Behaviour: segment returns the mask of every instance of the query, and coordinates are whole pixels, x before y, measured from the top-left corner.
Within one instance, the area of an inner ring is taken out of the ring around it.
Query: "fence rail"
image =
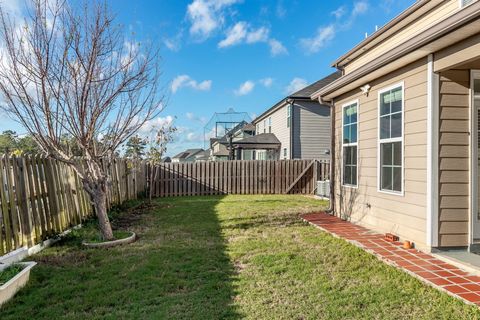
[[[287,193],[298,194],[312,194],[316,186],[316,181],[328,179],[329,171],[329,163],[325,161],[309,160],[293,160],[243,161],[238,161],[179,163],[164,163],[152,169],[154,178],[152,182],[153,194],[156,197],[206,195],[231,194],[283,194]]]
[[[128,200],[135,199],[146,192],[151,186],[154,197],[230,194],[281,194],[285,193],[310,194],[314,192],[316,181],[328,179],[329,163],[324,161],[305,160],[254,161],[203,162],[197,163],[173,163],[151,166],[143,161],[131,161],[123,159],[113,159],[102,164],[109,176],[109,185],[107,199],[109,208]],[[61,162],[39,156],[11,157],[4,155],[0,160],[0,256],[24,246],[30,247],[46,239],[77,225],[93,214],[92,206],[77,174],[67,165]]]

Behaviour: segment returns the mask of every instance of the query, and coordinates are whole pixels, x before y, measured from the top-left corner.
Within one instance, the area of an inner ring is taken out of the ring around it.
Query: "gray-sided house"
[[[469,0],[423,0],[416,3],[334,62],[333,66],[342,71],[342,77],[315,92],[311,98],[334,105],[334,132],[333,209],[336,214],[377,231],[397,234],[401,239],[415,242],[417,248],[428,250],[454,247],[475,248],[480,241],[479,150],[480,76],[480,2]]]
[[[335,72],[324,78],[282,99],[266,111],[256,118],[253,122],[256,128],[256,134],[274,134],[280,143],[280,148],[279,159],[329,159],[331,132],[330,108],[328,105],[314,101],[309,97],[315,92],[337,79],[341,76],[341,72]],[[260,151],[256,153],[258,158],[268,158],[261,154],[268,151]]]

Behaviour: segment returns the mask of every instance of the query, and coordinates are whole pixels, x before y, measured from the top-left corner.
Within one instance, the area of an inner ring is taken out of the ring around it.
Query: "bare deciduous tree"
[[[22,125],[33,137],[46,155],[68,164],[77,172],[91,200],[98,218],[103,238],[107,240],[114,239],[106,207],[108,180],[104,160],[114,155],[116,150],[147,121],[157,116],[163,106],[163,96],[159,87],[160,76],[158,50],[151,46],[141,46],[128,40],[123,28],[115,22],[105,3],[98,1],[85,1],[82,6],[73,8],[64,0],[31,0],[28,4],[28,13],[21,23],[12,18],[4,9],[0,7],[0,37],[1,41],[0,80],[0,93],[3,99],[2,108]],[[66,137],[73,141],[82,160],[75,157],[69,145],[64,143]]]

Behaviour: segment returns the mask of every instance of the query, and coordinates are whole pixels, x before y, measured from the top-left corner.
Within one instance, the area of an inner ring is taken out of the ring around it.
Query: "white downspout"
[[[439,157],[439,142],[438,138],[439,126],[439,75],[434,72],[434,61],[433,54],[429,54],[427,68],[427,201],[426,242],[429,247],[438,247],[439,207],[439,183],[438,179],[439,171],[438,165]]]

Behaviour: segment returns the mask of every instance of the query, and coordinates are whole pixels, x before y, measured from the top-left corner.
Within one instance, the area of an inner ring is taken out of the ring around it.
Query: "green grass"
[[[24,269],[24,266],[18,264],[14,264],[10,266],[9,266],[1,271],[0,272],[0,286],[1,286],[6,283],[11,279],[14,277]]]
[[[372,256],[340,239],[335,238],[301,221],[298,217],[299,213],[321,210],[327,203],[300,196],[214,196],[159,199],[150,207],[135,207],[123,210],[115,219],[115,228],[121,230],[133,230],[139,237],[138,241],[130,245],[106,249],[85,249],[80,246],[82,235],[89,230],[77,230],[59,244],[32,257],[39,265],[32,270],[30,283],[10,302],[0,309],[0,319],[83,319],[87,318],[108,319],[480,319],[480,310],[429,287],[403,272],[381,262]],[[89,223],[86,229],[92,229],[95,224]]]

